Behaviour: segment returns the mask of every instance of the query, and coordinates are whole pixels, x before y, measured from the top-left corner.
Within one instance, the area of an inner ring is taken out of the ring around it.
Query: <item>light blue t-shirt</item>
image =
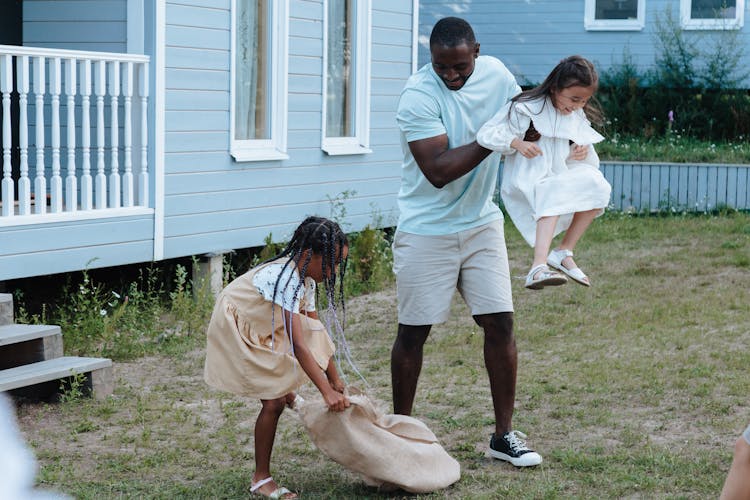
[[[409,149],[408,142],[434,137],[447,134],[450,149],[475,141],[477,130],[511,98],[521,91],[514,77],[501,61],[491,56],[480,56],[476,59],[474,71],[462,88],[456,91],[448,89],[429,63],[409,78],[399,100],[397,115],[403,153],[402,177],[398,200],[400,213],[397,230],[420,235],[441,235],[457,233],[502,218],[500,210],[492,201],[497,179],[500,153],[492,153],[472,171],[439,189],[431,185],[420,169]]]

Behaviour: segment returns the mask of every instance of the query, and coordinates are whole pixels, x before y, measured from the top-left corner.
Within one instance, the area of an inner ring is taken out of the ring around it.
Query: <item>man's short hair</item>
[[[452,48],[464,44],[471,46],[477,42],[472,28],[469,23],[460,18],[454,17],[446,17],[437,22],[433,28],[430,38],[430,47],[436,46],[440,46]]]

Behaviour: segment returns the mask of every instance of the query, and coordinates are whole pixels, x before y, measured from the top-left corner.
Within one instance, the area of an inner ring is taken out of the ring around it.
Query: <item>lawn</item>
[[[573,284],[540,291],[525,291],[522,278],[531,262],[531,252],[508,220],[506,226],[514,288],[519,365],[515,427],[529,435],[529,444],[543,455],[545,463],[535,469],[519,469],[487,457],[486,448],[493,424],[488,385],[482,359],[482,335],[458,299],[450,322],[435,327],[427,344],[414,415],[427,423],[462,466],[462,479],[448,489],[421,498],[717,498],[730,462],[733,443],[750,420],[750,349],[750,214],[720,216],[634,217],[612,213],[596,221],[577,249],[577,261],[593,280],[590,289]],[[195,338],[187,348],[115,364],[115,394],[104,401],[82,400],[51,404],[22,404],[19,410],[20,424],[41,465],[39,484],[80,498],[247,498],[253,463],[253,426],[259,403],[210,389],[202,382],[203,338]],[[273,458],[274,477],[304,498],[400,498],[405,494],[380,494],[315,449],[292,411],[282,417]],[[353,357],[369,386],[368,392],[388,409],[390,400],[389,354],[396,327],[395,291],[392,285],[382,291],[347,300],[347,334]],[[317,397],[310,385],[301,391],[306,398]],[[348,370],[349,383],[364,385]]]

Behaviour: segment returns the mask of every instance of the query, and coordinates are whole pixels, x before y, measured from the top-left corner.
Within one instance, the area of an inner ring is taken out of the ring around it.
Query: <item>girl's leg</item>
[[[536,226],[536,239],[534,249],[534,258],[532,268],[542,264],[546,264],[547,259],[554,234],[554,229],[560,216],[549,216],[538,218]]]
[[[255,457],[256,467],[252,480],[253,484],[271,476],[270,469],[270,460],[276,432],[279,419],[289,398],[285,396],[280,398],[271,400],[261,400],[262,408],[256,420],[254,435],[255,443]],[[268,495],[280,487],[274,481],[270,481],[255,492],[264,495]],[[283,498],[295,498],[290,495]]]
[[[581,237],[597,215],[601,212],[601,209],[595,209],[583,212],[576,212],[573,217],[571,224],[565,233],[563,238],[559,245],[558,249],[563,250],[568,250],[573,251],[577,243]],[[562,264],[565,268],[570,269],[577,267],[571,256],[562,260]]]

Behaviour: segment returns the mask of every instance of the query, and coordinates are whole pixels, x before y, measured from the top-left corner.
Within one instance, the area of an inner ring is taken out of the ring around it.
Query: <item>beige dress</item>
[[[253,282],[254,276],[268,266],[285,262],[281,260],[262,265],[249,271],[232,282],[223,290],[217,299],[207,331],[207,349],[204,374],[205,381],[213,387],[240,395],[262,399],[275,399],[294,391],[309,379],[293,355],[289,334],[284,327],[282,308],[265,297]],[[315,311],[314,294],[308,289],[315,284],[309,280],[304,285],[299,294],[299,315],[302,325],[302,331],[293,331],[291,335],[303,335],[307,345],[321,369],[325,370],[335,349],[326,329],[320,321],[306,316],[306,311]],[[282,277],[280,288],[286,283],[286,278]],[[272,327],[272,309],[275,310]]]

